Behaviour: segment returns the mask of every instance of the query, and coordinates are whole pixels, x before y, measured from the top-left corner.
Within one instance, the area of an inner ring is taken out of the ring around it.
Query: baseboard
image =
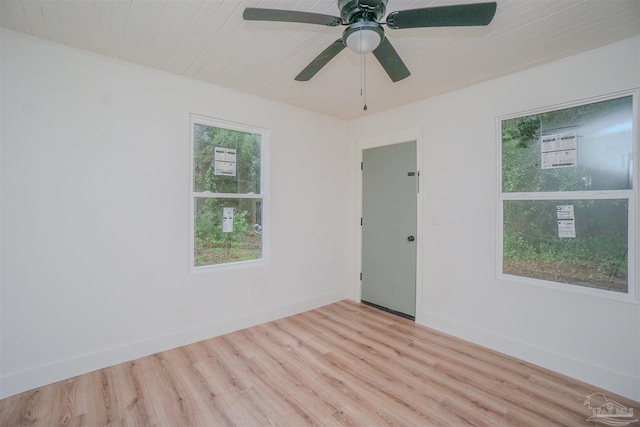
[[[423,313],[415,318],[417,323],[508,355],[536,365],[618,394],[636,401],[640,401],[640,383],[638,379],[575,359],[519,341],[508,338],[440,317]]]
[[[149,339],[94,353],[82,355],[21,372],[7,375],[0,377],[0,399],[107,367],[130,361],[163,351],[201,341],[218,336],[310,310],[342,300],[346,298],[346,292],[340,291],[327,294],[235,318],[222,321],[199,327]]]

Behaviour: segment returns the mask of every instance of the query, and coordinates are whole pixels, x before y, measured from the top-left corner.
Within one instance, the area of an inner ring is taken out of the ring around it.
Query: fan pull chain
[[[361,84],[361,94],[364,98],[364,105],[363,110],[366,111],[367,109],[367,103],[366,82],[366,54],[362,54],[362,63]]]

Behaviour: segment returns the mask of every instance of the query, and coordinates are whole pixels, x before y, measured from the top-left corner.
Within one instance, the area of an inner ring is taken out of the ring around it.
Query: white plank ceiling
[[[386,34],[412,73],[410,77],[395,84],[391,81],[372,55],[365,56],[366,73],[362,72],[363,58],[346,48],[309,82],[294,82],[294,77],[327,46],[340,37],[343,28],[291,23],[243,21],[242,14],[245,7],[277,8],[339,15],[337,0],[261,1],[199,0],[0,0],[0,23],[2,27],[85,50],[272,99],[345,119],[350,119],[392,108],[535,66],[640,34],[640,0],[499,0],[496,16],[488,27],[464,27],[393,30],[385,28]],[[387,11],[472,2],[470,0],[389,0]],[[364,100],[360,92],[365,74],[368,111],[363,111]]]

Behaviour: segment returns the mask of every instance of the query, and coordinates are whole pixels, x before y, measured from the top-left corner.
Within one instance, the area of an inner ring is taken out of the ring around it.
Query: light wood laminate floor
[[[639,414],[639,403],[586,384],[415,324],[411,321],[350,301],[344,301],[290,317],[104,369],[0,400],[0,426],[261,426],[387,426],[595,426],[586,419],[593,414],[584,403],[588,395],[598,392]]]

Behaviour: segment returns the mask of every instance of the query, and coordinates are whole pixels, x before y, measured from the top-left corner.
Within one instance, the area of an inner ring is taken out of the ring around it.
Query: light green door
[[[416,283],[416,246],[418,171],[416,169],[416,142],[405,143],[363,150],[363,192],[362,245],[362,301],[410,317],[415,317]]]

